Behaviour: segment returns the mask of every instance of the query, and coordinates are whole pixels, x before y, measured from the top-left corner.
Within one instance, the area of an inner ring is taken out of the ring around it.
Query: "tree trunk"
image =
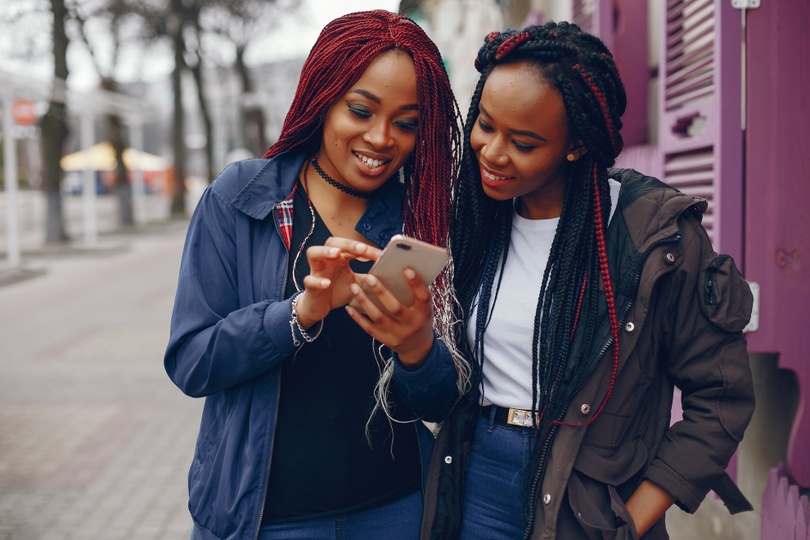
[[[65,20],[68,14],[63,0],[50,0],[53,19],[54,86],[49,108],[41,120],[41,130],[44,171],[43,178],[43,188],[46,200],[45,225],[45,244],[65,243],[69,240],[65,231],[61,195],[62,170],[60,163],[68,133],[64,86],[68,75],[67,56],[68,39],[65,28]]]
[[[206,141],[203,148],[205,157],[206,169],[206,181],[209,183],[213,181],[215,174],[213,160],[213,129],[211,116],[206,97],[205,88],[202,76],[202,58],[198,56],[197,64],[192,69],[196,84],[199,104],[204,127]]]
[[[260,104],[253,104],[249,105],[242,105],[241,109],[244,143],[247,148],[256,155],[262,155],[268,147],[265,135],[265,119],[264,112]],[[236,55],[235,66],[242,84],[242,92],[243,96],[252,94],[254,91],[254,84],[244,60],[245,47],[239,46],[236,50]]]
[[[180,15],[182,11],[182,3],[177,0],[173,0],[172,5],[174,9],[175,24],[176,28],[173,28],[173,38],[175,65],[172,74],[172,85],[174,94],[173,137],[172,135],[174,158],[173,185],[173,194],[170,214],[174,217],[181,217],[186,215],[185,202],[185,182],[186,172],[185,167],[186,155],[184,122],[185,118],[182,88],[182,73],[185,67],[185,62],[184,58],[185,46],[182,34],[183,30],[183,25]]]
[[[107,137],[114,150],[116,161],[114,188],[119,204],[119,222],[121,226],[134,226],[134,217],[132,199],[132,187],[128,180],[128,171],[124,162],[123,153],[127,145],[125,126],[120,116],[116,114],[109,114],[106,118],[106,125]],[[108,91],[117,92],[119,87],[116,80],[109,78],[103,78],[101,84],[101,88]]]

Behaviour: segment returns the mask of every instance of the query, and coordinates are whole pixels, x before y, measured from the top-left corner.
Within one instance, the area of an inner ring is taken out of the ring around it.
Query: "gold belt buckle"
[[[533,415],[531,411],[519,409],[511,408],[508,410],[507,424],[523,427],[533,427],[532,417]],[[537,417],[536,412],[533,416]]]

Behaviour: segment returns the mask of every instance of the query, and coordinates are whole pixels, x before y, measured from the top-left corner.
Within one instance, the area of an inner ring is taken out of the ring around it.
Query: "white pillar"
[[[144,179],[142,160],[139,158],[134,160],[132,183],[132,188],[134,219],[136,225],[141,225],[147,222],[146,209],[146,189]],[[130,127],[131,149],[137,157],[144,152],[144,146],[143,125],[140,121],[136,121]]]
[[[10,92],[3,97],[3,122],[4,170],[7,211],[7,261],[12,267],[21,265],[21,254],[17,209],[18,174],[16,148],[16,142],[13,132],[14,128],[13,113],[13,96]]]
[[[93,112],[85,110],[81,116],[81,145],[84,150],[85,159],[83,177],[83,215],[84,243],[90,246],[95,245],[98,239],[97,200],[95,173],[92,161],[92,148],[94,137],[94,119]]]

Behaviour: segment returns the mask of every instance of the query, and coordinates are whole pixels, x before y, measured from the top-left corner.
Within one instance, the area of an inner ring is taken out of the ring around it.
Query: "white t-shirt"
[[[482,404],[525,409],[532,409],[532,377],[531,373],[532,341],[534,333],[534,322],[542,281],[559,218],[533,220],[524,218],[514,212],[508,255],[497,297],[493,294],[490,300],[496,303],[491,307],[492,315],[484,336],[483,389]],[[610,178],[611,219],[617,206],[620,184]],[[475,341],[476,304],[470,317],[467,332],[470,343]],[[495,284],[500,279],[496,273]]]

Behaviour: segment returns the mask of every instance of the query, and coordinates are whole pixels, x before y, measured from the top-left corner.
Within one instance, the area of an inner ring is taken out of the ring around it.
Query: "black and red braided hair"
[[[405,166],[406,190],[404,214],[404,233],[438,245],[446,246],[451,212],[451,197],[460,159],[460,113],[438,49],[421,27],[410,19],[384,10],[373,10],[347,14],[328,23],[321,32],[304,63],[295,96],[287,115],[278,141],[269,148],[263,157],[271,157],[285,151],[301,151],[314,154],[321,144],[323,120],[327,112],[356,82],[375,58],[386,50],[397,49],[407,52],[413,60],[417,79],[419,126],[416,145]]]
[[[533,500],[537,484],[543,473],[545,457],[573,397],[594,371],[604,348],[607,362],[612,362],[610,389],[588,422],[600,415],[611,394],[618,364],[618,319],[604,240],[611,207],[608,172],[623,147],[620,118],[626,107],[626,94],[611,53],[599,39],[573,24],[551,22],[487,35],[474,63],[481,76],[472,97],[465,125],[462,162],[454,202],[454,219],[451,230],[451,245],[455,266],[455,286],[461,310],[460,317],[467,318],[476,304],[475,339],[472,343],[461,342],[458,348],[471,351],[479,367],[483,361],[487,318],[498,292],[498,270],[507,260],[514,202],[490,199],[483,191],[477,158],[470,144],[470,134],[478,118],[481,95],[488,76],[498,65],[521,62],[561,94],[566,112],[570,140],[580,141],[587,151],[574,163],[565,163],[567,179],[562,210],[537,301],[532,342],[533,409],[539,413],[538,435],[529,500]]]

